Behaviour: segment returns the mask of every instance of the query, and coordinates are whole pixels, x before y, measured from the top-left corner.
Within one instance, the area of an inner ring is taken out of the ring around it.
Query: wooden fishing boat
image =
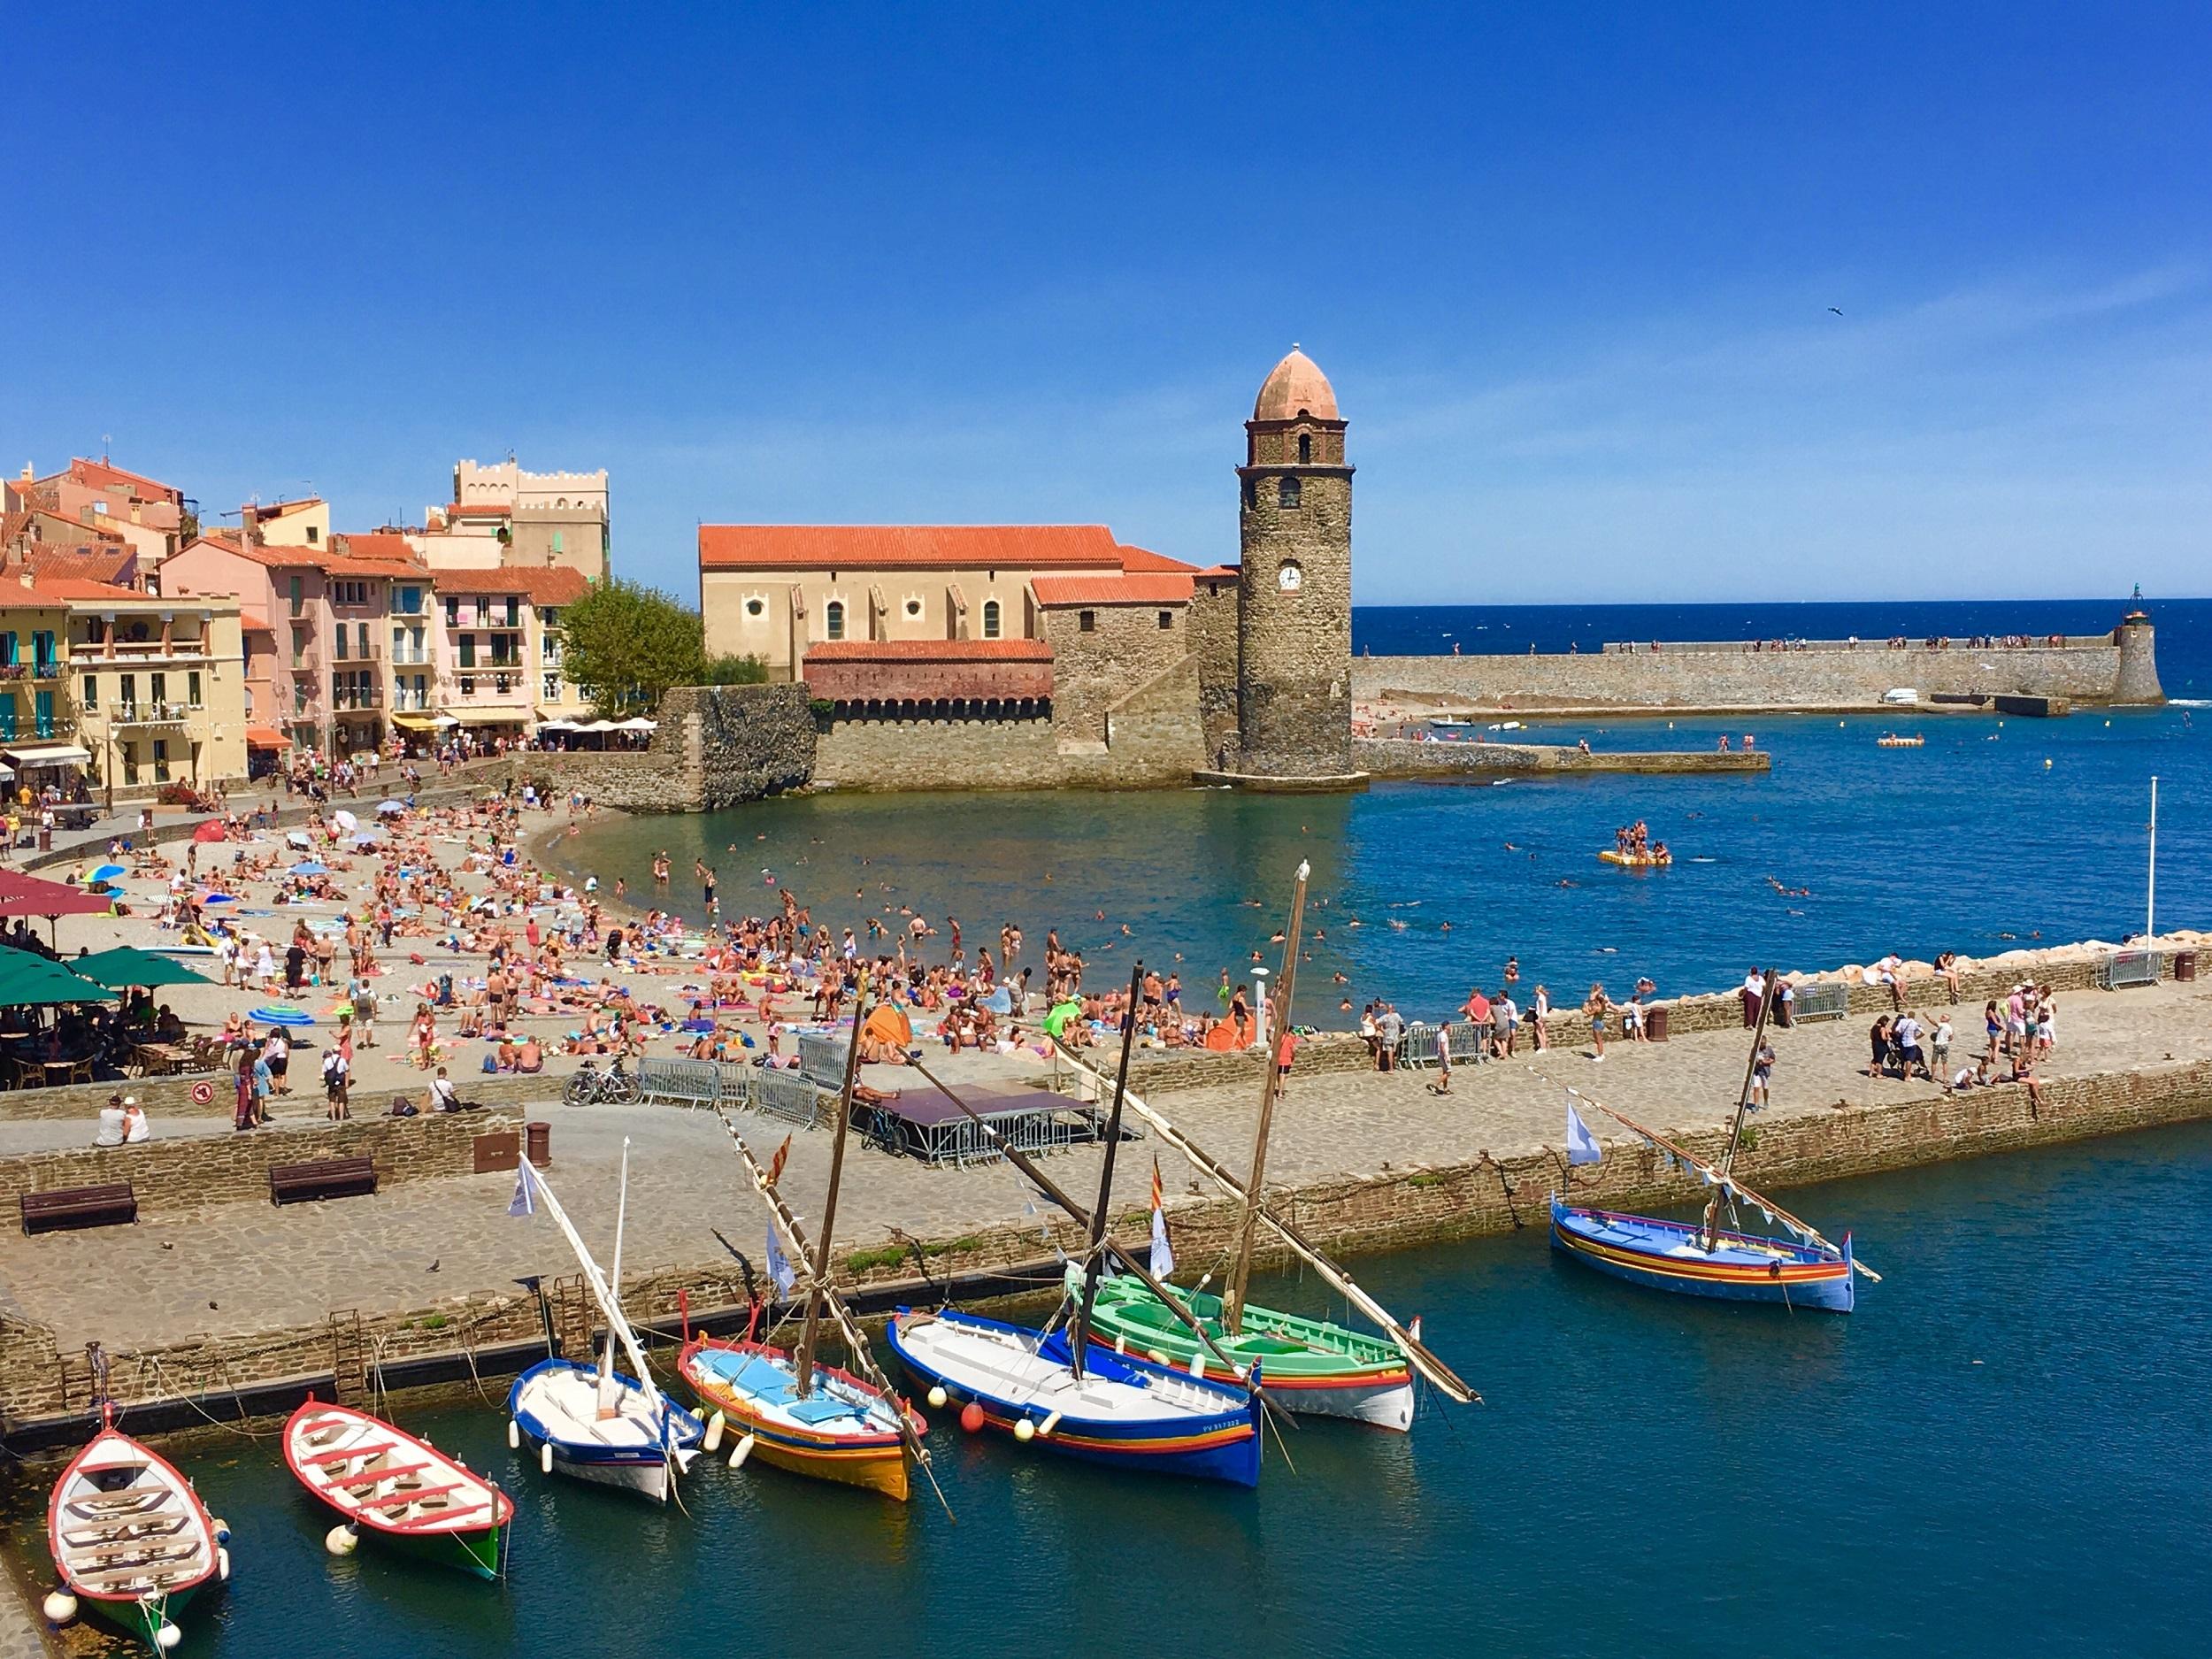
[[[1709,1237],[1702,1224],[1627,1215],[1563,1203],[1554,1194],[1551,1209],[1553,1245],[1588,1265],[1631,1282],[1686,1294],[1847,1312],[1853,1310],[1855,1283],[1850,1237],[1835,1249],[1723,1229]]]
[[[231,1564],[217,1528],[188,1479],[173,1464],[112,1425],[111,1413],[104,1412],[103,1428],[66,1467],[50,1491],[48,1522],[49,1546],[64,1586],[46,1602],[48,1616],[61,1624],[82,1612],[164,1654],[182,1639],[177,1618],[203,1587],[228,1579]]]
[[[1589,1266],[1632,1283],[1683,1294],[1848,1312],[1854,1308],[1855,1275],[1878,1281],[1879,1275],[1855,1259],[1848,1233],[1839,1246],[1740,1182],[1732,1172],[1779,976],[1769,975],[1755,1025],[1742,1086],[1727,1145],[1718,1164],[1709,1164],[1599,1101],[1586,1102],[1624,1126],[1659,1153],[1664,1164],[1694,1174],[1711,1192],[1702,1217],[1697,1223],[1624,1214],[1573,1204],[1571,1193],[1552,1194],[1550,1238],[1555,1249]],[[1583,1095],[1568,1090],[1566,1185],[1575,1166],[1600,1162],[1602,1150],[1576,1109]],[[1724,1204],[1733,1213],[1740,1204],[1751,1207],[1788,1236],[1770,1237],[1719,1225]]]
[[[814,1386],[803,1398],[797,1388],[797,1362],[791,1353],[764,1343],[700,1338],[686,1343],[676,1369],[704,1406],[720,1411],[739,1433],[753,1440],[751,1455],[792,1472],[872,1490],[902,1502],[909,1497],[906,1440],[899,1418],[917,1438],[926,1432],[926,1423],[908,1406],[848,1371],[817,1363],[813,1368]]]
[[[954,1310],[933,1311],[900,1308],[888,1326],[889,1345],[910,1372],[951,1402],[973,1402],[986,1425],[1062,1455],[1117,1467],[1256,1486],[1260,1471],[1258,1394],[1245,1384],[1225,1385],[1094,1346],[1079,1369],[1065,1331],[1043,1332]]]
[[[1919,748],[1924,746],[1924,735],[1905,735],[1891,733],[1885,733],[1877,739],[1878,747],[1887,749]]]
[[[651,1379],[649,1363],[621,1310],[613,1284],[618,1284],[623,1225],[626,1216],[627,1142],[625,1139],[612,1283],[588,1251],[541,1172],[525,1160],[518,1165],[517,1199],[510,1213],[526,1213],[541,1202],[574,1252],[608,1329],[605,1348],[596,1363],[583,1363],[551,1354],[524,1371],[511,1386],[508,1401],[511,1448],[528,1442],[538,1448],[541,1471],[638,1492],[657,1502],[665,1502],[675,1474],[688,1467],[704,1437],[705,1425],[697,1417],[664,1399]],[[626,1375],[615,1369],[618,1347],[626,1355],[638,1375]]]
[[[1613,849],[1600,851],[1597,856],[1601,861],[1623,868],[1663,868],[1671,866],[1673,861],[1672,853],[1625,853]]]
[[[285,1425],[284,1456],[294,1475],[309,1492],[344,1517],[343,1532],[357,1540],[363,1532],[433,1562],[494,1579],[502,1576],[513,1502],[497,1486],[430,1445],[374,1417],[342,1405],[316,1402],[311,1394]]]
[[[1294,1412],[1344,1417],[1401,1432],[1410,1429],[1415,1405],[1411,1367],[1394,1343],[1331,1323],[1247,1305],[1241,1333],[1230,1333],[1223,1319],[1224,1301],[1210,1293],[1171,1291],[1242,1372],[1263,1367],[1264,1391],[1275,1402]],[[1208,1352],[1207,1346],[1133,1275],[1116,1275],[1102,1279],[1093,1317],[1093,1342],[1215,1380],[1233,1381],[1238,1375]]]

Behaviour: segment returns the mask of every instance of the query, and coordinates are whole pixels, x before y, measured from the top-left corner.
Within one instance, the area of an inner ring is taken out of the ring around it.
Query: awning
[[[88,750],[73,744],[51,743],[0,748],[0,753],[4,753],[18,767],[34,767],[89,764],[92,757]]]
[[[449,716],[411,711],[396,712],[390,717],[393,724],[405,730],[415,731],[432,731],[452,726],[460,723]]]
[[[566,718],[541,719],[538,729],[541,732],[557,732],[572,731],[579,729],[577,723]]]
[[[530,718],[528,710],[518,708],[506,709],[465,709],[457,721],[452,716],[441,716],[441,720],[444,725],[521,724]]]
[[[289,747],[291,741],[275,728],[264,726],[249,726],[245,731],[246,741],[250,747],[277,749]]]

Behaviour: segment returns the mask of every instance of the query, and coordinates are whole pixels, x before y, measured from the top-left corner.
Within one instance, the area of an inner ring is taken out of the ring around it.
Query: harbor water
[[[937,1420],[931,1439],[956,1525],[922,1492],[908,1508],[762,1468],[703,1460],[682,1485],[685,1511],[554,1478],[506,1448],[501,1398],[403,1411],[406,1425],[505,1483],[518,1500],[510,1581],[495,1586],[363,1548],[342,1561],[323,1552],[331,1517],[299,1493],[271,1439],[205,1430],[178,1454],[233,1535],[234,1586],[192,1614],[183,1652],[220,1659],[416,1659],[553,1653],[586,1641],[610,1653],[897,1654],[1044,1651],[1075,1640],[1107,1652],[1666,1654],[2020,1655],[2193,1652],[2212,1578],[2201,1516],[2212,1425],[2198,1397],[2212,1348],[2202,1275],[2170,1270],[2174,1221],[2212,1207],[2212,1126],[2199,1125],[1801,1189],[1795,1207],[1826,1227],[1850,1226],[1884,1278],[1848,1318],[1703,1303],[1636,1290],[1555,1257],[1540,1232],[1363,1261],[1360,1275],[1391,1307],[1424,1315],[1429,1341],[1486,1394],[1476,1408],[1426,1407],[1409,1437],[1321,1421],[1289,1431],[1255,1493],[1102,1471]],[[17,1491],[17,1548],[38,1563],[40,1486]],[[1312,1281],[1271,1279],[1264,1300],[1317,1312],[1328,1294]]]

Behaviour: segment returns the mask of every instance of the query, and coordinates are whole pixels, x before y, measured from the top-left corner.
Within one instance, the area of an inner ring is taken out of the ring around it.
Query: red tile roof
[[[438,570],[427,572],[434,588],[442,594],[495,595],[518,595],[536,607],[557,607],[578,603],[589,590],[589,583],[579,570],[566,566],[503,566],[481,569]]]
[[[25,550],[24,563],[35,577],[76,577],[103,583],[124,585],[127,575],[135,571],[135,552],[127,547],[119,549],[105,546],[72,548],[43,543],[32,545]]]
[[[69,602],[91,602],[119,599],[143,599],[149,596],[134,590],[108,583],[73,577],[40,577],[35,578],[31,592],[38,597]]]
[[[315,563],[329,575],[376,580],[424,580],[429,575],[427,567],[412,561],[398,561],[384,558],[352,557],[326,553]]]
[[[1110,531],[1103,526],[810,526],[702,525],[698,532],[699,565],[703,570],[931,568],[1120,567],[1121,558]]]
[[[333,538],[334,549],[343,555],[359,558],[412,564],[419,562],[417,555],[403,534],[379,531],[368,533],[339,534]]]
[[[1182,561],[1143,549],[1125,544],[1116,549],[1121,557],[1122,569],[1127,573],[1194,573],[1197,567]]]
[[[321,498],[311,496],[291,500],[254,504],[251,509],[257,518],[272,518],[290,515],[311,508],[326,504]]]
[[[68,469],[68,474],[80,481],[96,488],[115,486],[142,487],[163,499],[180,499],[180,493],[175,488],[112,465],[110,462],[73,457]]]
[[[1023,639],[970,640],[850,641],[818,642],[809,645],[804,654],[808,662],[891,662],[1051,661],[1053,655],[1050,645],[1045,641]]]
[[[1041,606],[1188,603],[1194,588],[1191,575],[1162,573],[1113,576],[1038,576],[1030,584]]]
[[[274,633],[268,620],[257,613],[242,611],[241,617],[242,630],[250,633]]]
[[[512,503],[454,503],[444,510],[448,518],[493,517],[511,517],[513,512]]]

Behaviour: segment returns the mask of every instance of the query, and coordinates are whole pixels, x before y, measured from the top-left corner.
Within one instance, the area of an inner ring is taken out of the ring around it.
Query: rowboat
[[[1566,1205],[1555,1194],[1551,1207],[1553,1246],[1600,1271],[1646,1286],[1699,1296],[1847,1312],[1854,1307],[1854,1271],[1849,1235],[1835,1249],[1723,1229],[1709,1240],[1702,1225]]]
[[[287,1422],[283,1449],[288,1466],[307,1490],[345,1518],[330,1540],[334,1552],[346,1553],[363,1531],[429,1560],[494,1579],[502,1576],[513,1502],[498,1486],[431,1446],[382,1420],[341,1404],[318,1402],[311,1396]]]
[[[740,1434],[753,1440],[752,1456],[792,1472],[864,1488],[903,1502],[909,1496],[907,1455],[899,1416],[917,1438],[927,1431],[921,1417],[869,1382],[837,1368],[815,1364],[812,1388],[801,1397],[795,1356],[764,1343],[700,1338],[685,1344],[676,1369],[704,1406],[720,1412]]]
[[[607,1324],[606,1347],[595,1364],[580,1363],[555,1355],[548,1319],[549,1356],[520,1373],[508,1396],[510,1448],[526,1442],[538,1448],[541,1471],[639,1492],[657,1502],[666,1502],[674,1474],[687,1467],[706,1433],[699,1417],[666,1400],[651,1380],[649,1363],[619,1306],[617,1292],[626,1199],[628,1141],[625,1138],[612,1281],[589,1254],[541,1173],[526,1159],[518,1164],[517,1190],[509,1214],[527,1216],[541,1202],[576,1256],[587,1285]],[[618,1348],[626,1355],[638,1375],[628,1376],[615,1369]]]
[[[65,1623],[81,1610],[161,1654],[182,1640],[175,1619],[204,1586],[227,1580],[231,1566],[222,1534],[184,1475],[158,1455],[112,1426],[111,1413],[104,1413],[104,1427],[65,1468],[50,1494],[48,1542],[64,1587],[47,1599],[45,1611],[55,1623]]]
[[[1344,1417],[1401,1432],[1409,1430],[1415,1408],[1411,1368],[1394,1343],[1325,1322],[1247,1304],[1241,1333],[1231,1333],[1223,1321],[1223,1300],[1209,1293],[1172,1292],[1241,1371],[1263,1366],[1264,1393],[1278,1404],[1294,1412]],[[1102,1279],[1094,1316],[1094,1341],[1194,1374],[1228,1382],[1233,1375],[1181,1321],[1133,1275],[1117,1275]]]
[[[1597,854],[1600,860],[1617,866],[1628,868],[1660,868],[1671,866],[1673,860],[1671,853],[1624,853],[1609,849]]]
[[[1924,746],[1924,735],[1906,735],[1892,733],[1885,733],[1877,739],[1878,747],[1887,749],[1916,748]]]
[[[906,1370],[948,1400],[974,1404],[985,1425],[1064,1455],[1116,1467],[1256,1486],[1260,1472],[1259,1401],[1256,1390],[1190,1376],[1187,1371],[1093,1347],[1079,1369],[1066,1332],[1046,1333],[956,1310],[930,1311],[900,1308],[888,1325],[888,1342]]]

